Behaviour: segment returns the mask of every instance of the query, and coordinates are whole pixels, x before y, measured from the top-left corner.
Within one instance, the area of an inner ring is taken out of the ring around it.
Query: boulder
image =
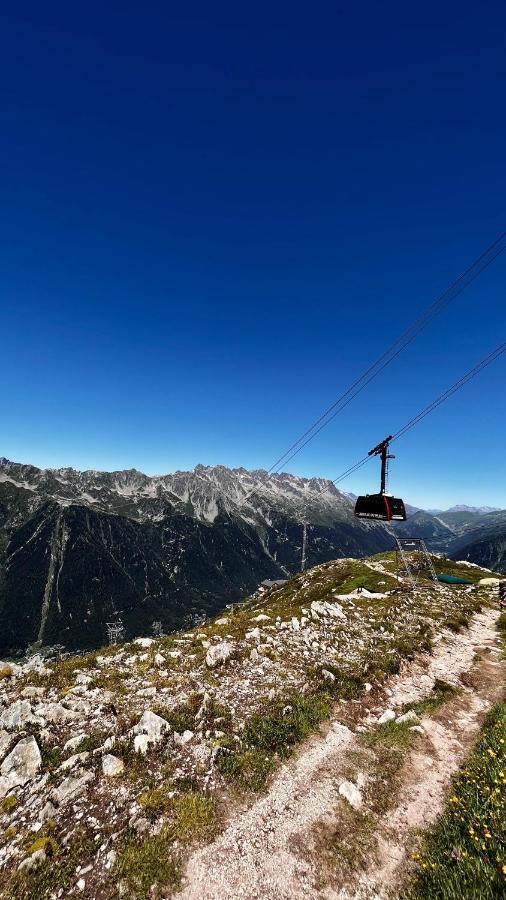
[[[208,649],[205,660],[206,664],[209,668],[214,668],[215,666],[225,664],[232,654],[233,648],[231,644],[223,641],[222,643],[212,646]]]
[[[245,639],[248,640],[254,640],[258,642],[260,642],[261,638],[261,634],[260,629],[257,627],[250,631],[245,633]]]
[[[154,745],[160,742],[164,734],[170,730],[170,725],[166,720],[149,710],[145,710],[138,724],[131,730],[134,735],[134,747],[137,752],[145,753],[150,745]]]
[[[155,643],[154,639],[147,637],[141,637],[134,640],[133,643],[145,649],[150,647]]]
[[[322,669],[321,673],[324,679],[330,682],[335,682],[335,676],[333,673],[326,669]]]
[[[67,724],[72,722],[76,719],[77,713],[71,711],[59,703],[49,703],[45,704],[40,704],[36,710],[37,715],[45,721],[54,724]]]
[[[0,799],[4,797],[11,789],[19,785],[24,785],[34,777],[41,768],[42,760],[39,748],[34,737],[30,735],[18,742],[9,755],[5,758],[0,767]]]
[[[56,814],[56,807],[48,800],[42,809],[39,815],[38,820],[42,824],[53,819]]]
[[[0,761],[2,760],[8,749],[10,745],[12,740],[12,736],[8,734],[8,732],[4,730],[0,730]]]
[[[17,730],[23,728],[29,724],[43,724],[41,719],[34,715],[29,700],[25,699],[20,699],[3,711],[0,717],[0,728],[4,728],[8,730]]]
[[[40,848],[28,857],[21,862],[18,867],[18,872],[28,872],[34,870],[44,862],[46,861],[46,854],[44,849]]]
[[[75,749],[83,740],[87,736],[83,733],[80,733],[69,739],[64,745],[63,748],[63,752],[71,751]]]
[[[121,759],[111,754],[106,754],[102,759],[102,771],[105,776],[110,777],[115,777],[122,773],[124,769],[124,764]]]

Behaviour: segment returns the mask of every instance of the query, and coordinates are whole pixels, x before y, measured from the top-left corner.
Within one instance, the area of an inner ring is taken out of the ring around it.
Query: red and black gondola
[[[386,493],[386,488],[388,460],[395,457],[388,452],[389,444],[392,439],[392,434],[369,452],[369,456],[374,455],[381,455],[381,484],[380,493],[357,497],[354,513],[356,517],[386,521],[406,521],[406,512],[403,500]]]

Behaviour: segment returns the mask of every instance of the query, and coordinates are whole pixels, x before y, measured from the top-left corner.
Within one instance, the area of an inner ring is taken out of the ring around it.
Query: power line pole
[[[304,521],[303,526],[303,531],[302,552],[301,571],[305,571],[306,563],[307,539],[307,523],[308,522]]]

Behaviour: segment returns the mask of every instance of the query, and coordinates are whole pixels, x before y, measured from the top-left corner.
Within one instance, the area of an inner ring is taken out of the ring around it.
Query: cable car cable
[[[375,378],[409,346],[423,330],[461,294],[506,248],[506,232],[502,232],[499,236],[404,332],[304,433],[283,455],[279,457],[266,473],[271,474],[274,470],[286,465]]]
[[[504,342],[477,364],[449,388],[427,406],[397,431],[391,438],[392,441],[397,440],[435,409],[439,406],[477,375],[485,368],[506,352],[506,342]],[[337,484],[359,469],[372,457],[369,455],[360,460],[336,478],[332,483]]]

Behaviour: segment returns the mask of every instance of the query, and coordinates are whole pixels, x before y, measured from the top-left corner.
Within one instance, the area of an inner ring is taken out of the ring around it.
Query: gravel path
[[[461,675],[471,669],[477,650],[485,650],[484,666],[488,669],[481,688],[467,689],[455,702],[455,719],[444,724],[431,719],[423,720],[428,740],[423,737],[424,750],[410,754],[408,780],[394,809],[378,835],[380,846],[379,862],[361,876],[359,883],[344,890],[340,886],[317,889],[315,865],[296,852],[315,824],[334,816],[341,769],[348,753],[356,747],[355,734],[337,720],[333,720],[325,733],[319,733],[305,743],[298,755],[280,769],[267,794],[256,800],[248,810],[238,813],[226,829],[213,843],[198,850],[189,858],[182,890],[177,895],[178,900],[297,900],[331,900],[348,897],[384,897],[384,885],[393,881],[404,863],[411,828],[425,826],[435,818],[441,806],[449,777],[458,766],[467,747],[478,731],[485,710],[501,691],[502,673],[495,623],[497,611],[488,609],[474,618],[469,629],[460,634],[445,633],[431,656],[423,655],[390,681],[385,706],[413,702],[430,693],[436,677],[458,684]]]

